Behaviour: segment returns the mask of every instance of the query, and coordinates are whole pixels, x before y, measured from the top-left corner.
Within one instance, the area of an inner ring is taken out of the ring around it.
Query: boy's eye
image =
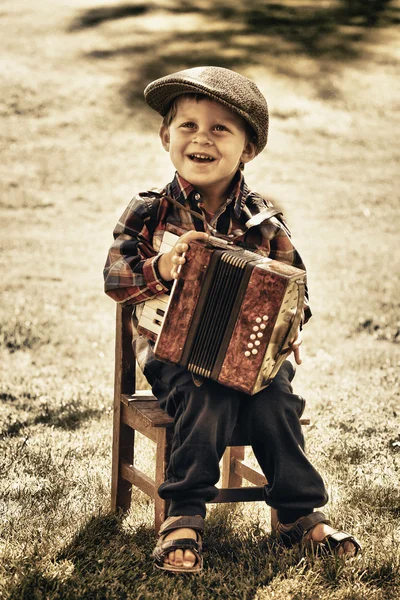
[[[219,124],[214,127],[214,129],[217,131],[225,131],[228,129],[223,125]]]
[[[193,122],[186,122],[182,124],[181,127],[186,128],[192,129],[196,127],[196,124]]]

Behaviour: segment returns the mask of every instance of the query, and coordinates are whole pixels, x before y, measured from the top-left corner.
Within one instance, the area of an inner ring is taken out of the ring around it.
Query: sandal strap
[[[278,534],[283,538],[285,538],[293,544],[299,543],[310,530],[314,528],[317,524],[322,523],[330,525],[330,521],[329,520],[324,513],[318,511],[312,513],[309,515],[299,518],[295,523],[292,528],[287,531],[281,529]]]
[[[203,534],[204,530],[204,521],[203,517],[196,515],[198,516],[172,516],[167,518],[161,526],[158,535],[159,537],[177,529],[186,528],[192,529],[201,534]]]
[[[348,541],[352,543],[355,547],[355,555],[361,550],[361,545],[355,536],[343,531],[336,531],[331,534],[327,535],[322,542],[318,543],[322,546],[329,550],[335,550]]]
[[[165,557],[171,552],[179,549],[184,551],[190,549],[195,555],[197,560],[196,564],[202,565],[202,553],[201,544],[195,540],[190,538],[182,538],[180,539],[169,540],[164,542],[159,541],[155,548],[153,552],[153,557],[155,561],[159,566],[163,566]]]
[[[199,553],[202,549],[197,541],[190,538],[182,538],[178,539],[168,540],[163,542],[158,546],[163,552],[168,553],[178,549],[186,550],[187,549],[193,550]]]

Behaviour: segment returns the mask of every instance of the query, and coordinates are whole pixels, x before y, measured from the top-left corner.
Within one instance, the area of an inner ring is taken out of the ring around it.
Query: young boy
[[[135,304],[137,320],[143,301],[169,291],[185,259],[184,255],[191,241],[220,233],[259,253],[304,269],[300,256],[292,244],[288,230],[281,217],[271,217],[271,203],[247,188],[242,172],[245,164],[254,159],[267,144],[268,110],[265,99],[255,84],[242,75],[221,67],[198,67],[172,74],[152,82],[145,90],[145,99],[149,105],[163,116],[160,134],[162,146],[169,154],[176,171],[173,181],[160,191],[142,193],[134,197],[116,227],[105,269],[105,292],[123,305]],[[352,535],[332,529],[324,513],[312,511],[327,502],[328,498],[322,479],[304,454],[304,443],[299,419],[303,410],[303,399],[293,393],[291,384],[295,370],[290,361],[285,361],[270,386],[251,397],[208,379],[200,381],[184,368],[155,360],[152,343],[139,335],[135,342],[138,361],[160,404],[174,419],[174,434],[166,481],[159,487],[159,496],[170,500],[169,516],[161,528],[154,556],[156,566],[165,570],[199,572],[202,567],[202,538],[207,502],[217,495],[216,484],[219,478],[219,462],[228,443],[237,420],[247,433],[258,461],[269,483],[265,488],[265,503],[278,510],[275,532],[287,546],[297,543],[324,547],[341,555],[354,555],[361,547]],[[183,233],[170,252],[158,255],[166,224],[179,226]],[[300,331],[291,344],[296,363],[300,365]],[[306,301],[302,325],[312,314]]]

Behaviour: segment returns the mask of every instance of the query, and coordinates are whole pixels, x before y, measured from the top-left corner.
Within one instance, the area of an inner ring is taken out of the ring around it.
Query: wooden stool
[[[117,307],[115,380],[114,393],[114,415],[112,465],[112,510],[120,509],[125,510],[130,509],[132,487],[133,485],[155,500],[155,528],[157,532],[167,515],[168,503],[159,497],[157,491],[159,486],[165,479],[165,472],[169,461],[171,441],[173,432],[173,420],[160,408],[156,399],[149,390],[135,391],[136,377],[136,362],[132,346],[132,336],[131,321],[132,307]],[[267,481],[261,473],[244,463],[245,446],[250,444],[237,427],[222,460],[221,485],[218,495],[213,501],[218,503],[259,501],[263,500],[263,488]],[[156,443],[156,459],[154,480],[139,470],[134,463],[135,456],[134,451],[135,431]],[[243,478],[253,485],[249,487],[242,487]],[[309,419],[301,419],[302,424],[309,424]]]

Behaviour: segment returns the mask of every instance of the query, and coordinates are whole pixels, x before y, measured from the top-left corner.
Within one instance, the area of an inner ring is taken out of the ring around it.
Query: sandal
[[[327,535],[320,541],[313,541],[310,536],[306,537],[316,525],[322,523],[332,525],[323,512],[314,512],[309,515],[299,518],[288,531],[280,522],[277,522],[274,529],[277,536],[286,547],[291,547],[296,544],[300,544],[303,548],[310,549],[318,554],[335,554],[345,542],[351,542],[355,548],[354,557],[361,549],[361,544],[354,536],[348,533],[336,530],[332,533]]]
[[[202,546],[202,537],[204,530],[204,519],[200,516],[171,516],[166,519],[159,530],[157,543],[153,552],[154,564],[158,569],[176,572],[199,572],[203,569]],[[196,561],[193,567],[189,568],[171,565],[164,562],[166,556],[171,552],[178,549],[185,550],[190,549],[196,557]],[[173,531],[182,528],[189,528],[195,530],[197,536],[196,540],[189,538],[172,539],[164,541],[167,534]]]

